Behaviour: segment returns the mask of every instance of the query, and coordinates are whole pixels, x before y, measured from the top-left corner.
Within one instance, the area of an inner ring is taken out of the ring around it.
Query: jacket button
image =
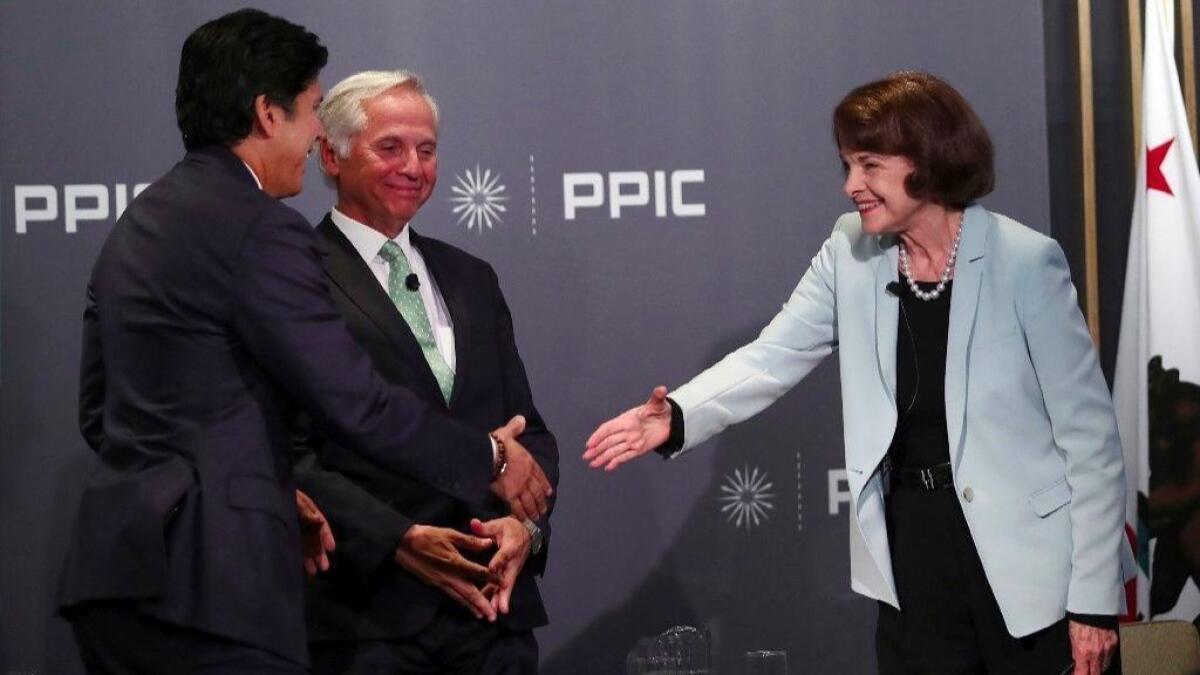
[[[969,503],[973,501],[974,495],[974,490],[970,487],[966,487],[963,491],[962,495],[964,500]]]

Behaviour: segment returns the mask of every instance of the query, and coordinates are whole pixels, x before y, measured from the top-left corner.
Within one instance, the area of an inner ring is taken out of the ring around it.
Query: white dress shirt
[[[438,351],[452,372],[456,372],[456,355],[452,321],[442,296],[428,270],[422,255],[411,243],[407,224],[398,236],[393,239],[400,247],[407,259],[412,272],[419,279],[419,290],[434,337]],[[367,265],[383,289],[387,293],[390,264],[379,255],[380,251],[388,239],[384,234],[332,208],[330,216],[334,224],[344,234]]]
[[[420,283],[419,289],[435,340],[438,351],[452,372],[456,372],[456,355],[452,321],[442,296],[428,270],[422,255],[411,243],[407,224],[394,240],[406,256],[412,273],[416,275]],[[347,238],[371,271],[386,293],[388,289],[389,263],[378,254],[388,238],[378,231],[342,213],[336,207],[331,209],[330,216],[333,223]],[[492,449],[493,462],[497,461],[498,451],[496,441],[488,436]]]

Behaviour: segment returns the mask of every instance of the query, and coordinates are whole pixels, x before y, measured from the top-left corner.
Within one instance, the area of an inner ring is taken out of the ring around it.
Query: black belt
[[[889,474],[893,485],[897,484],[929,491],[935,491],[954,487],[951,464],[947,462],[929,467],[917,469],[906,468],[898,470],[892,467],[890,458],[884,459],[885,469]]]

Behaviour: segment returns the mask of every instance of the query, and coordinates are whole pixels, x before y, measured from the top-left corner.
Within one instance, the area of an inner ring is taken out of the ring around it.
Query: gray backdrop
[[[1045,232],[1049,228],[1041,3],[840,0],[836,2],[400,2],[286,3],[258,3],[319,33],[332,52],[325,87],[358,69],[408,67],[423,74],[442,107],[440,185],[413,225],[489,259],[500,274],[539,406],[561,442],[562,476],[549,569],[543,584],[552,624],[539,632],[545,673],[616,673],[634,640],[683,622],[711,628],[722,673],[738,673],[745,649],[787,648],[796,672],[861,672],[873,669],[874,606],[849,591],[845,507],[840,505],[841,425],[836,367],[829,362],[769,410],[676,463],[647,459],[613,474],[590,473],[577,457],[595,424],[644,399],[653,384],[675,385],[757,333],[789,293],[839,213],[848,209],[829,129],[831,109],[849,88],[903,67],[931,70],[961,89],[991,129],[998,151],[998,188],[984,203]],[[67,626],[52,615],[50,599],[82,480],[93,461],[75,427],[79,324],[86,275],[121,205],[139,183],[151,182],[182,155],[172,107],[178,52],[188,31],[238,4],[157,2],[81,3],[42,0],[0,3],[0,444],[0,673],[71,673],[80,670]],[[499,220],[458,222],[451,186],[474,181],[478,169],[492,183],[466,197],[504,207]],[[313,163],[305,193],[291,203],[315,221],[331,201]]]

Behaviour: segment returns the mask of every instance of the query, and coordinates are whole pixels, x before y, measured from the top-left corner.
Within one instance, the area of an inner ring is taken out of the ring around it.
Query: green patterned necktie
[[[438,383],[444,399],[448,404],[453,388],[454,374],[438,351],[424,303],[419,292],[406,290],[405,281],[411,270],[408,260],[400,246],[394,241],[388,240],[383,246],[379,254],[389,265],[388,288],[389,296],[412,331]]]

